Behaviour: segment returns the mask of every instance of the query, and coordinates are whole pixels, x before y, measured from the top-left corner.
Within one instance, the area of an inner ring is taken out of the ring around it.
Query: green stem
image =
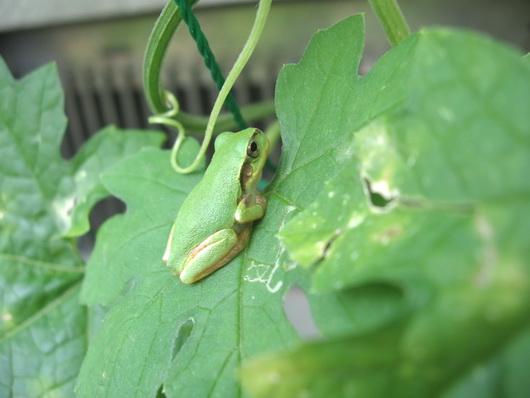
[[[232,69],[229,73],[223,86],[214,104],[206,130],[204,139],[196,159],[188,166],[183,168],[178,167],[177,171],[181,173],[189,173],[196,169],[196,168],[204,156],[212,136],[215,124],[228,94],[248,61],[255,48],[263,30],[270,8],[271,0],[261,0],[258,7],[255,21],[249,36],[243,48]]]
[[[164,8],[154,26],[148,42],[144,59],[143,74],[144,87],[148,103],[154,115],[166,113],[172,109],[166,101],[166,96],[163,89],[161,79],[162,64],[170,42],[175,32],[182,20],[181,14],[174,2],[170,0]],[[187,132],[204,133],[208,123],[208,117],[194,115],[180,111],[172,118],[183,125]],[[274,106],[271,100],[262,103],[251,105],[240,109],[244,119],[249,121],[261,119],[268,116],[274,115]],[[238,128],[230,114],[219,115],[219,119],[215,127],[216,132],[231,130]],[[199,0],[188,0],[190,5],[194,5]]]
[[[161,13],[153,29],[149,38],[144,58],[143,75],[144,87],[149,106],[154,114],[161,114],[170,110],[169,105],[165,101],[166,98],[162,87],[161,78],[162,64],[168,47],[174,33],[182,21],[180,11],[173,1],[169,1]],[[199,0],[188,0],[191,5],[195,4]]]
[[[266,117],[273,116],[275,113],[274,100],[268,100],[241,108],[241,112],[244,119],[249,121],[262,119]],[[186,129],[186,131],[193,135],[203,134],[207,126],[209,117],[193,115],[180,111],[175,117]],[[227,113],[220,115],[215,125],[214,132],[215,133],[226,131],[232,131],[238,128],[238,126],[231,114]]]
[[[268,125],[264,132],[268,139],[269,140],[270,148],[275,148],[276,145],[281,135],[281,130],[279,121],[276,119],[275,121]],[[271,160],[270,154],[269,152],[269,156],[266,161],[265,166],[266,168],[276,174],[277,169],[278,169],[277,165],[273,164]]]
[[[202,30],[200,24],[187,0],[174,0],[175,4],[179,7],[182,18],[188,26],[190,34],[194,40],[206,66],[210,72],[212,78],[219,90],[221,90],[225,80],[223,75],[212,51],[211,50],[209,43]],[[225,104],[227,108],[232,114],[240,130],[247,128],[248,126],[244,119],[233,95],[229,92]]]
[[[277,142],[280,138],[281,131],[280,124],[278,120],[276,120],[273,122],[266,128],[265,133],[269,141],[270,147],[274,148]]]
[[[386,34],[388,39],[392,46],[398,45],[410,35],[410,29],[406,21],[396,0],[368,0],[371,6]]]

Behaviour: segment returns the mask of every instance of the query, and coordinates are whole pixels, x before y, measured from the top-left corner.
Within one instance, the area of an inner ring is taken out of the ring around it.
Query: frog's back
[[[210,236],[221,229],[231,228],[235,221],[235,211],[241,194],[240,173],[246,154],[246,142],[233,142],[228,141],[221,148],[217,148],[213,158],[202,179],[190,193],[181,207],[175,221],[172,240],[172,251],[169,263],[178,269],[185,260],[190,251]]]

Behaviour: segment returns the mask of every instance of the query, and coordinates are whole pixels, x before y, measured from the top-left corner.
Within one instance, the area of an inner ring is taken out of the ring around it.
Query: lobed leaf
[[[486,384],[515,398],[528,390],[527,378],[516,371],[517,376],[503,380],[504,364],[492,369],[492,364],[513,356],[514,345],[528,353],[527,337],[530,287],[529,250],[527,234],[529,186],[525,172],[530,165],[527,99],[530,88],[530,72],[514,50],[473,34],[440,30],[423,30],[386,54],[360,82],[360,98],[345,105],[360,119],[369,121],[357,131],[351,150],[315,201],[285,225],[279,235],[295,260],[314,269],[313,291],[328,292],[339,289],[362,301],[371,286],[402,293],[394,298],[393,314],[387,314],[387,323],[371,331],[361,331],[335,321],[334,339],[327,342],[307,344],[286,353],[255,359],[243,369],[244,384],[255,396],[293,396],[310,392],[315,395],[412,397],[439,396],[449,390],[448,396],[476,396],[481,387],[470,376],[479,369],[489,368],[493,379]],[[367,315],[366,307],[356,307],[349,315],[358,319]],[[317,308],[316,315],[326,317]]]
[[[157,132],[149,132],[138,130],[120,130],[112,125],[102,130],[87,141],[71,161],[72,171],[72,176],[65,176],[62,181],[62,187],[66,189],[55,198],[54,206],[64,210],[56,215],[60,217],[56,221],[63,232],[63,236],[69,237],[80,236],[90,229],[88,217],[91,210],[96,203],[102,199],[109,196],[109,193],[102,184],[100,178],[101,173],[123,158],[135,153],[144,147],[157,147],[161,145],[165,138],[164,134]]]
[[[0,396],[72,396],[75,380],[86,351],[88,334],[87,325],[94,317],[78,304],[78,293],[83,272],[83,262],[73,240],[61,237],[61,227],[72,227],[79,234],[87,230],[86,218],[95,201],[108,194],[100,190],[99,173],[111,164],[143,146],[159,144],[162,136],[139,137],[138,132],[121,136],[117,129],[110,129],[95,138],[69,163],[60,156],[59,148],[66,124],[63,95],[55,65],[46,66],[20,80],[13,79],[5,63],[0,58],[0,344]]]
[[[80,397],[163,394],[167,397],[182,396],[243,396],[236,372],[243,362],[255,354],[290,345],[299,339],[283,311],[283,297],[292,284],[303,285],[307,283],[304,270],[295,269],[275,235],[286,221],[299,209],[312,201],[332,174],[344,142],[348,142],[348,131],[336,127],[336,120],[315,118],[312,113],[326,114],[338,104],[337,87],[344,97],[354,95],[344,82],[355,81],[358,62],[362,52],[363,18],[356,16],[337,24],[336,30],[318,32],[308,49],[316,58],[297,66],[289,66],[284,69],[277,85],[279,106],[284,144],[279,172],[265,193],[269,202],[265,217],[254,225],[252,238],[248,246],[239,256],[210,276],[192,285],[184,285],[166,269],[161,260],[171,225],[187,191],[196,183],[200,175],[178,176],[170,169],[167,152],[154,150],[141,153],[107,172],[104,178],[105,187],[127,203],[127,212],[109,221],[99,233],[94,254],[90,260],[83,295],[85,302],[112,305],[102,329],[91,345],[81,371],[76,391]],[[303,85],[294,85],[289,77],[301,70],[308,76],[316,68],[325,72],[312,79],[309,92]],[[302,120],[310,118],[319,125],[306,124],[301,130],[291,112],[298,101],[309,101],[308,107],[295,108]],[[184,151],[190,159],[194,157],[196,149],[192,147]],[[322,139],[321,128],[329,132],[328,139]],[[216,193],[212,192],[212,207]],[[318,96],[326,100],[319,103]],[[343,45],[333,50],[335,44]]]

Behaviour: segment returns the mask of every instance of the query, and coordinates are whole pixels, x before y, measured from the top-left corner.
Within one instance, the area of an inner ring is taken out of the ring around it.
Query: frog
[[[171,271],[185,284],[191,284],[200,280],[227,264],[245,248],[250,240],[253,223],[264,216],[267,204],[266,198],[259,193],[257,186],[260,181],[269,150],[269,142],[265,134],[257,128],[248,128],[237,133],[225,132],[218,135],[214,144],[214,154],[201,180],[190,192],[180,208],[170,232],[167,245],[162,260]]]

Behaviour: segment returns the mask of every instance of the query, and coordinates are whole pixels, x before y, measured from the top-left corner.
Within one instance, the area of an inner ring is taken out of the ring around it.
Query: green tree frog
[[[184,202],[177,216],[170,233],[163,260],[173,273],[179,276],[183,283],[190,284],[205,277],[229,262],[247,245],[251,234],[252,222],[263,217],[266,207],[266,199],[256,191],[269,150],[269,142],[264,133],[254,128],[249,128],[237,133],[226,132],[219,135],[215,141],[215,151],[210,164],[201,180],[190,193]]]

